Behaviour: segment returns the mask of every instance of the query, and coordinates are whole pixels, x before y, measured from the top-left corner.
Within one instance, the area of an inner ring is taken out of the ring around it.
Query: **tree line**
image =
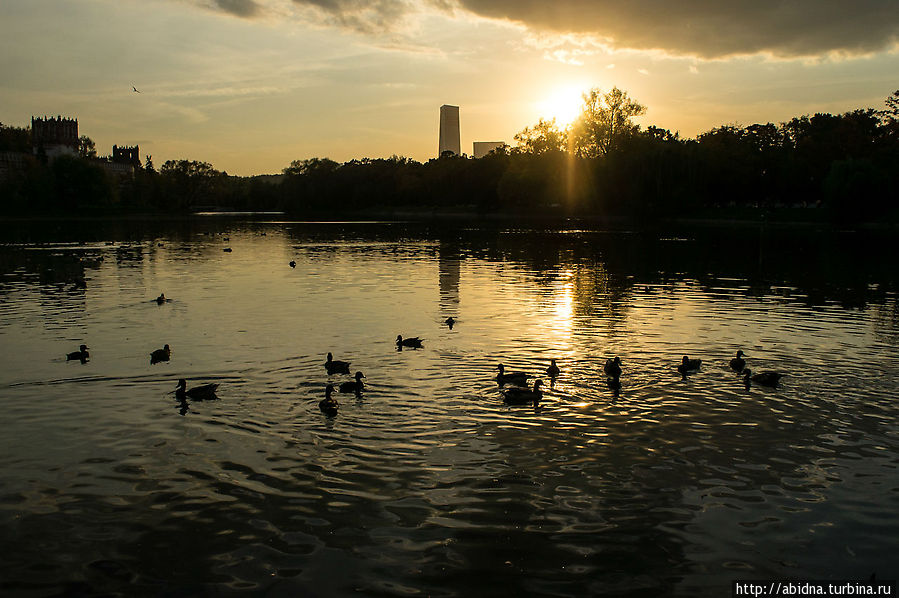
[[[634,122],[647,109],[621,89],[592,89],[584,94],[580,117],[563,129],[553,120],[541,120],[515,134],[514,145],[501,147],[479,160],[447,155],[423,163],[399,156],[383,159],[355,159],[341,164],[327,158],[296,159],[277,176],[233,177],[200,160],[168,160],[157,170],[149,158],[129,177],[112,176],[96,162],[93,142],[82,135],[77,155],[48,161],[29,156],[22,167],[11,169],[0,183],[3,213],[89,213],[114,211],[184,213],[204,208],[243,210],[276,210],[299,216],[338,217],[345,215],[436,212],[495,213],[515,215],[559,215],[630,221],[643,221],[732,210],[771,209],[780,206],[820,207],[829,217],[842,222],[897,218],[899,190],[899,89],[887,98],[883,109],[863,108],[837,115],[821,113],[796,117],[778,124],[722,125],[688,140],[658,126],[641,127]],[[30,151],[30,130],[0,125],[0,153]]]

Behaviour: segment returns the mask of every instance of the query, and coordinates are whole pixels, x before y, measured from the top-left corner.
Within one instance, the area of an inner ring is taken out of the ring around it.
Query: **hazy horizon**
[[[540,3],[426,0],[365,3],[358,0],[153,0],[145,1],[7,0],[0,8],[0,73],[0,123],[15,126],[29,126],[31,116],[65,116],[79,119],[79,132],[94,139],[99,154],[109,154],[113,145],[141,145],[141,160],[150,154],[157,165],[169,159],[202,160],[234,175],[277,174],[293,160],[325,156],[339,162],[401,155],[423,162],[437,155],[440,105],[460,105],[462,152],[471,153],[473,141],[512,141],[515,133],[543,118],[570,119],[583,92],[593,87],[623,89],[649,109],[637,122],[663,127],[688,138],[726,123],[780,122],[804,114],[882,107],[884,99],[899,86],[899,11],[887,0],[869,0],[848,6],[841,2],[739,3],[722,7],[710,1],[679,7],[652,0],[621,5],[574,0],[556,3],[549,12]]]

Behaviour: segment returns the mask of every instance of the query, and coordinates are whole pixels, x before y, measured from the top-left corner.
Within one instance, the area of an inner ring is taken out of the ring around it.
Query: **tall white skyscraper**
[[[460,129],[459,118],[459,106],[443,105],[440,109],[439,148],[438,156],[442,156],[448,150],[457,156],[461,155]]]

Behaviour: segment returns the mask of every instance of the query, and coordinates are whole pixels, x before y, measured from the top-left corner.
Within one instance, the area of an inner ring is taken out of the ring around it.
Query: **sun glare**
[[[538,111],[541,118],[548,119],[555,118],[557,124],[560,128],[564,128],[573,122],[580,113],[582,105],[582,99],[583,89],[576,87],[569,87],[557,89],[537,104]]]

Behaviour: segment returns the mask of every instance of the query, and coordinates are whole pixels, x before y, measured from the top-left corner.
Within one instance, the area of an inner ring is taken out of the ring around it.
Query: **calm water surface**
[[[390,223],[324,224],[205,219],[172,223],[5,225],[0,253],[0,317],[3,448],[0,458],[0,592],[11,596],[107,595],[444,596],[725,596],[736,578],[896,578],[899,543],[899,313],[893,237],[765,231],[660,235],[577,230],[441,229]],[[553,357],[563,370],[539,407],[505,407],[494,378],[498,363],[541,376]],[[329,420],[317,409],[326,384],[350,379],[326,374],[323,364],[328,351],[367,375],[362,395],[340,395],[340,414]],[[787,373],[779,389],[746,388],[726,364],[737,348],[746,351],[749,368]],[[170,392],[182,376],[192,385],[218,381],[220,401],[191,403],[184,411]],[[602,376],[603,361],[616,354],[623,359],[622,389],[615,393]],[[702,370],[682,380],[674,369],[683,354],[703,359]],[[395,351],[395,335],[424,337],[424,349]],[[151,366],[148,354],[168,343],[172,361]],[[90,346],[90,362],[64,360],[81,342]],[[162,291],[172,300],[162,306],[151,301]],[[453,331],[441,323],[450,315],[458,321]]]

